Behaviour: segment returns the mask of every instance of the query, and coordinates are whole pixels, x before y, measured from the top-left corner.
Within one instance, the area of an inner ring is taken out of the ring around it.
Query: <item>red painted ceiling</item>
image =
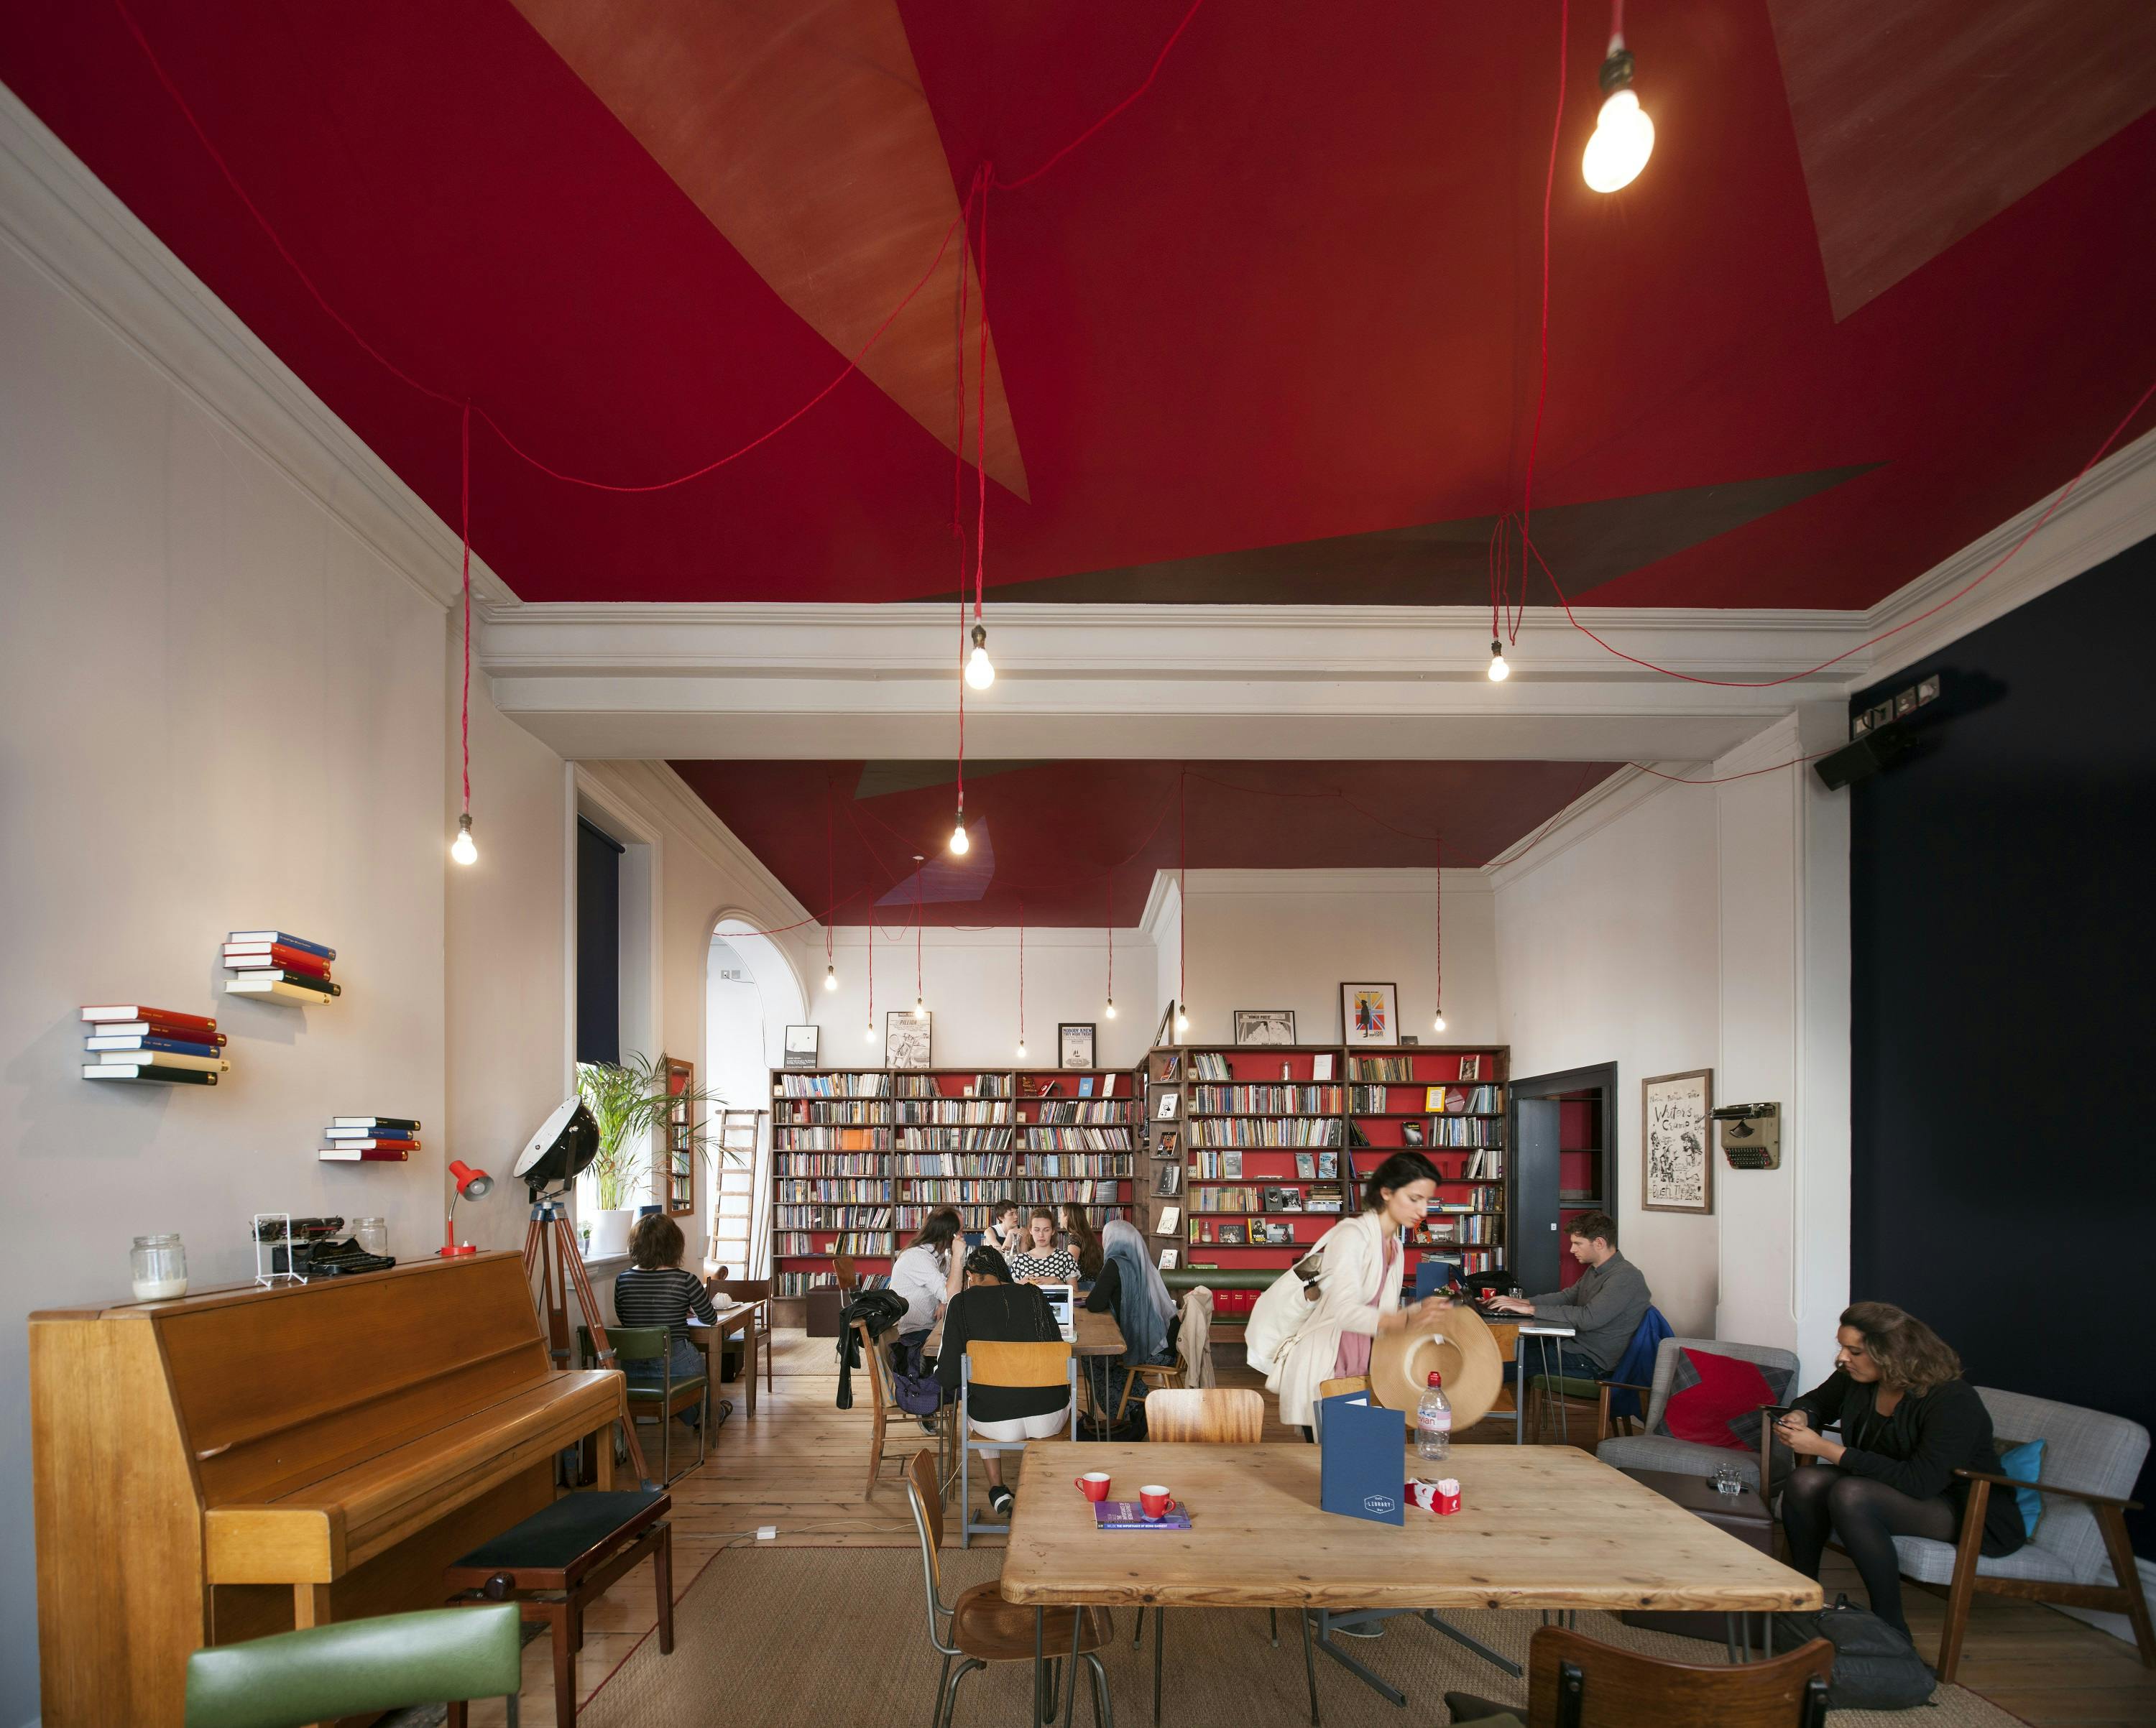
[[[1549,392],[1534,496],[1538,508],[1602,510],[1637,549],[1579,573],[1598,602],[1735,607],[1853,606],[1872,602],[2067,478],[2155,372],[2155,85],[2156,10],[2142,0],[2056,0],[2117,21],[2076,35],[2102,48],[2104,97],[2038,160],[1968,86],[2010,74],[1979,55],[1880,50],[1838,79],[1818,60],[1874,0],[1636,0],[1627,31],[1659,144],[1635,187],[1604,199],[1579,179],[1606,20],[1590,0],[1573,8],[1552,227]],[[1180,597],[1190,560],[1486,518],[1517,502],[1534,403],[1539,218],[1558,67],[1555,5],[1254,8],[1214,3],[1199,11],[1147,95],[1045,179],[993,198],[988,237],[998,456],[989,498],[989,582],[1006,597]],[[606,54],[603,30],[570,47],[589,85],[510,0],[391,0],[341,8],[259,0],[128,0],[143,29],[238,176],[332,301],[398,365],[485,408],[531,450],[578,473],[630,482],[693,467],[765,430],[832,379],[851,331],[930,262],[849,257],[850,230],[788,225],[798,153],[774,148],[732,180],[732,108],[669,131],[665,6],[617,0],[645,59]],[[478,549],[527,600],[905,600],[953,589],[950,450],[926,425],[918,328],[886,372],[855,377],[754,454],[674,492],[610,496],[549,480],[476,431],[472,513]],[[316,308],[217,173],[107,0],[0,14],[0,77],[434,508],[455,520],[458,416],[388,377]],[[939,143],[952,209],[983,158],[1020,176],[1140,83],[1182,8],[1128,0],[895,0],[916,101],[880,102],[860,171],[901,175],[914,228],[946,206],[917,146]],[[1869,208],[1846,130],[1878,124],[1878,181],[1895,174],[1893,138],[1948,126],[1963,142],[1924,156],[1941,198],[1991,179],[2020,196],[1964,197],[1938,234],[1897,239],[1836,316],[1820,235],[1862,233]],[[827,80],[797,42],[781,59],[729,69],[786,137]],[[894,0],[827,0],[805,10],[834,69]],[[2043,67],[2055,105],[2095,81],[2070,42]],[[1365,589],[1351,572],[1326,587],[1338,599],[1415,597],[1412,567]],[[1722,500],[1711,519],[1665,520],[1675,495]],[[901,224],[862,241],[921,245]]]
[[[972,849],[963,859],[947,854],[956,799],[952,764],[944,762],[698,761],[671,763],[717,815],[812,912],[842,925],[911,923],[917,890],[924,921],[947,926],[1076,925],[1135,925],[1159,869],[1429,868],[1440,860],[1448,867],[1483,865],[1609,774],[1618,764],[1543,761],[1171,762],[1104,760],[968,763],[965,801]]]

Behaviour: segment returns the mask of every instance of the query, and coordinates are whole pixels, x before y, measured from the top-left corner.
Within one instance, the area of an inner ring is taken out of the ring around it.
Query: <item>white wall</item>
[[[22,1722],[36,1709],[24,1314],[38,1308],[126,1300],[131,1235],[177,1230],[198,1287],[249,1274],[248,1215],[259,1209],[385,1216],[398,1253],[422,1249],[437,1228],[444,1110],[444,661],[441,608],[13,246],[0,244],[0,1184],[12,1217],[0,1273],[0,1721]],[[81,1081],[80,1004],[134,1001],[219,1019],[233,1069],[216,1088],[130,1087]],[[218,944],[229,929],[275,926],[334,946],[341,1001],[309,1008],[223,996]],[[418,1115],[428,1151],[408,1165],[322,1166],[316,1152],[329,1115],[374,1111]]]
[[[1832,710],[1809,709],[1777,722],[1738,751],[1686,775],[1718,784],[1686,786],[1633,775],[1494,873],[1502,1017],[1521,1076],[1616,1061],[1619,1223],[1625,1251],[1645,1273],[1659,1305],[1677,1331],[1794,1349],[1810,1377],[1823,1374],[1832,1358],[1834,1316],[1848,1299],[1849,1227],[1847,794],[1828,792],[1796,759],[1840,740],[1845,722]],[[1640,1080],[1651,1074],[1712,1068],[1716,1103],[1775,1100],[1783,1107],[1784,1160],[1775,1172],[1732,1172],[1717,1156],[1714,1213],[1703,1218],[1640,1209]]]

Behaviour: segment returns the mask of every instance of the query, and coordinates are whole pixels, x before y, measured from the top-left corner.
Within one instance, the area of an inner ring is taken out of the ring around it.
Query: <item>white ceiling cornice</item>
[[[9,89],[0,84],[0,237],[145,361],[434,602],[450,606],[461,596],[460,538],[85,167]],[[475,600],[513,604],[516,596],[475,555],[472,563]],[[458,433],[454,413],[439,408],[445,449]]]

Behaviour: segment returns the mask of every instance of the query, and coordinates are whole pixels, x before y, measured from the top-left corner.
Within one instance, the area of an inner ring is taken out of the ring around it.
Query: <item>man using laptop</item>
[[[1520,1316],[1543,1325],[1573,1327],[1576,1336],[1562,1341],[1559,1352],[1562,1373],[1605,1378],[1623,1357],[1651,1303],[1651,1294],[1643,1274],[1617,1250],[1617,1223],[1607,1213],[1598,1209],[1574,1217],[1568,1224],[1570,1253],[1584,1269],[1571,1289],[1527,1297],[1498,1297],[1486,1305],[1491,1317]]]

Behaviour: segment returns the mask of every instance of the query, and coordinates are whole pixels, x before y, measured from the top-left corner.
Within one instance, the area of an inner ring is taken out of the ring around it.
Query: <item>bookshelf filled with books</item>
[[[1446,1258],[1465,1275],[1504,1270],[1508,1256],[1504,1095],[1508,1053],[1503,1047],[1404,1047],[1370,1051],[1330,1045],[1158,1048],[1147,1056],[1148,1124],[1156,1157],[1176,1167],[1175,1177],[1158,1177],[1150,1205],[1156,1232],[1170,1189],[1176,1191],[1180,1264],[1243,1271],[1285,1269],[1359,1202],[1360,1182],[1378,1161],[1403,1147],[1422,1151],[1445,1177],[1426,1226],[1405,1245],[1404,1279],[1425,1254]]]
[[[1131,1211],[1138,1105],[1132,1074],[1109,1069],[773,1069],[773,1269],[776,1295],[793,1297],[833,1280],[832,1259],[839,1252],[851,1253],[865,1278],[887,1274],[896,1253],[938,1206],[955,1206],[968,1231],[985,1228],[995,1205],[1008,1199],[1025,1207],[1085,1204],[1096,1226]]]

